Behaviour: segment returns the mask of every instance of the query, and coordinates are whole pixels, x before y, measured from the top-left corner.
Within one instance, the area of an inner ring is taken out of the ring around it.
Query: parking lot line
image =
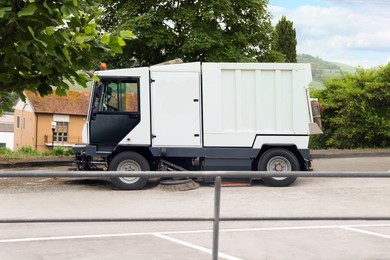
[[[390,236],[389,235],[385,235],[380,233],[368,231],[355,228],[346,226],[342,226],[339,228],[343,229],[356,232],[370,235],[384,238],[390,239]]]
[[[332,229],[348,227],[350,228],[365,227],[389,227],[390,225],[390,224],[359,224],[355,225],[335,225],[315,226],[302,226],[278,227],[254,228],[234,229],[221,229],[220,232],[243,232],[264,231],[276,231],[280,230],[282,231],[295,230],[299,230],[320,229]],[[170,234],[165,232],[164,232],[164,234]]]
[[[197,245],[181,240],[164,235],[160,233],[155,233],[154,236],[182,245],[198,250],[211,255],[212,254],[212,250],[201,246]],[[239,258],[220,252],[219,251],[218,256],[221,258],[231,260],[241,260],[241,258]]]
[[[137,233],[107,234],[86,235],[62,236],[44,237],[19,238],[13,239],[4,239],[0,240],[0,243],[8,243],[27,242],[43,241],[64,240],[78,239],[99,238],[104,238],[119,237],[136,236],[145,235],[149,235],[152,233],[148,232],[150,233]]]
[[[126,233],[106,234],[79,235],[63,236],[39,237],[24,238],[4,239],[0,239],[0,243],[8,243],[27,242],[42,241],[59,240],[80,239],[99,238],[122,237],[135,236],[156,235],[154,236],[161,235],[185,234],[206,233],[212,233],[212,230],[183,230],[181,231],[173,231],[151,232]],[[224,229],[220,229],[220,232],[244,232],[267,231],[282,231],[295,230],[336,229],[343,229],[363,233],[390,239],[390,236],[368,231],[365,231],[357,228],[372,227],[390,227],[390,224],[357,224],[355,225],[333,225],[311,226],[297,226],[275,227],[256,228]]]

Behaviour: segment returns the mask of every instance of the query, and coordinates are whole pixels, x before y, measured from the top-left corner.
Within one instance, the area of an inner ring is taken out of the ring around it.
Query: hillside
[[[312,88],[318,89],[323,88],[323,82],[331,78],[340,77],[340,73],[341,71],[347,74],[354,74],[356,69],[356,68],[345,64],[327,61],[320,59],[322,58],[312,56],[307,54],[300,54],[296,56],[299,63],[310,63],[312,67],[312,71],[313,81],[311,84]]]

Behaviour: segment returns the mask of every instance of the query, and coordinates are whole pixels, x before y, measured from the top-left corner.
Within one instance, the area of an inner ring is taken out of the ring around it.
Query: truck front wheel
[[[133,152],[122,152],[114,157],[110,163],[108,169],[110,171],[149,171],[150,167],[146,159],[141,155],[137,153]],[[116,188],[123,190],[136,190],[141,189],[147,184],[148,178],[146,177],[110,177],[111,181]]]
[[[288,150],[281,148],[275,148],[267,151],[262,155],[258,163],[258,171],[298,171],[300,168],[299,163],[296,157],[293,153]],[[263,179],[264,183],[269,186],[278,187],[282,187],[287,186],[296,181],[296,177],[267,177]]]

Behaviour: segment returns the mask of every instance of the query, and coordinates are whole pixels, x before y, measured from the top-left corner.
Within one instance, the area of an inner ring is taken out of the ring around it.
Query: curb
[[[0,162],[0,169],[19,168],[35,167],[56,166],[71,166],[73,162],[71,158],[46,158],[48,159],[33,160],[35,159],[27,160],[23,160],[4,162]]]
[[[390,149],[363,149],[359,150],[311,150],[311,159],[344,158],[348,158],[371,157],[390,157]],[[72,158],[66,157],[64,158],[51,158],[36,160],[33,159],[29,160],[24,160],[4,162],[0,162],[0,169],[18,168],[33,167],[56,166],[71,166],[73,162]]]
[[[310,151],[312,160],[313,159],[317,159],[336,158],[348,158],[369,157],[390,157],[390,149],[362,149],[360,150],[312,150]]]

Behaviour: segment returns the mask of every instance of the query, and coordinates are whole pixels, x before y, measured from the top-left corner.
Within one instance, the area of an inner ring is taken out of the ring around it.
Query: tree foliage
[[[314,92],[313,95],[318,97],[324,109],[322,116],[323,120],[324,134],[320,136],[314,136],[312,144],[313,148],[338,148],[342,149],[365,148],[381,148],[390,147],[390,62],[387,66],[381,67],[377,70],[373,69],[365,70],[360,67],[355,75],[344,75],[339,79],[335,79],[325,82],[325,89]]]
[[[115,30],[127,25],[137,37],[124,47],[124,54],[110,61],[110,67],[127,67],[134,64],[142,66],[150,65],[181,57],[185,61],[232,61],[239,62],[262,61],[273,58],[270,53],[273,29],[270,19],[270,14],[267,9],[268,0],[204,0],[200,1],[188,0],[166,0],[162,1],[148,0],[110,0],[101,2],[105,10],[104,23],[107,30]]]
[[[14,92],[23,98],[23,90],[37,91],[42,95],[52,94],[52,86],[56,86],[56,93],[63,96],[68,88],[68,82],[72,84],[76,83],[86,87],[87,75],[83,71],[96,68],[102,58],[107,53],[121,53],[121,47],[125,44],[122,38],[104,33],[98,23],[100,12],[93,0],[4,0],[0,4],[0,110],[9,108],[9,93]],[[124,36],[131,36],[128,31]]]
[[[284,54],[286,58],[285,62],[292,62],[296,63],[297,61],[296,47],[297,43],[296,36],[296,32],[293,26],[293,22],[288,20],[287,20],[285,16],[282,16],[282,17],[278,23],[275,28],[276,32],[276,37],[277,39],[275,49],[280,52]]]

